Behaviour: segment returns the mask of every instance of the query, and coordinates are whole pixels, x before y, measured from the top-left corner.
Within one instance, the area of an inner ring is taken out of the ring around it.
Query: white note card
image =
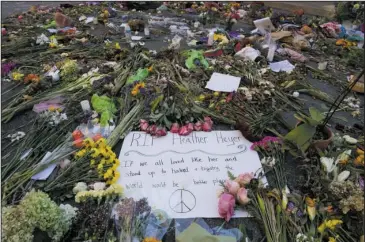
[[[207,88],[213,91],[230,92],[237,91],[238,88],[240,83],[241,78],[229,75],[214,72],[212,75],[205,88]]]

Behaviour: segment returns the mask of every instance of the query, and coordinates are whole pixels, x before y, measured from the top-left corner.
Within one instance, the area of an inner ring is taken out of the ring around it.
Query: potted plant
[[[320,111],[313,107],[309,108],[309,116],[299,113],[294,115],[299,121],[294,129],[289,132],[284,138],[284,140],[297,145],[298,147],[303,153],[310,147],[316,148],[321,150],[325,150],[332,141],[333,137],[332,131],[327,127],[323,125],[323,121],[325,117]]]

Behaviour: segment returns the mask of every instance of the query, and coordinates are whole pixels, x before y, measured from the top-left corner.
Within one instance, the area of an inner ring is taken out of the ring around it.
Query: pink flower
[[[228,190],[230,194],[235,195],[236,195],[238,191],[240,188],[240,184],[238,182],[230,180],[226,180],[224,186],[225,184],[226,189]]]
[[[224,193],[220,196],[218,204],[218,211],[220,216],[224,218],[228,222],[233,215],[234,214],[234,210],[235,200],[234,196],[228,193]]]
[[[157,126],[156,125],[152,125],[148,127],[146,132],[152,135],[153,137],[155,135],[157,130]]]
[[[237,193],[237,199],[240,204],[245,205],[251,200],[248,197],[248,193],[247,189],[246,189],[243,187],[239,189]]]
[[[208,117],[204,117],[204,121],[212,125],[213,125],[213,122],[210,117],[206,116]]]
[[[174,123],[171,125],[170,132],[173,133],[179,133],[179,129],[180,127],[178,123]]]
[[[165,128],[159,128],[161,127],[157,128],[155,136],[156,135],[157,137],[166,136],[167,132]]]
[[[141,131],[145,131],[146,132],[149,126],[148,122],[145,120],[141,119],[140,122],[140,129]]]
[[[188,125],[187,123],[187,127],[190,132],[194,131],[194,124],[193,123],[189,123]]]
[[[242,186],[249,184],[251,180],[252,179],[254,178],[254,174],[252,172],[250,173],[244,173],[239,175],[235,180],[237,182]]]
[[[7,32],[5,28],[2,28],[2,35],[6,35]]]
[[[184,125],[186,126],[182,126],[179,131],[179,135],[184,136],[185,136],[189,135],[192,131],[189,130],[188,125]]]
[[[23,18],[22,14],[21,16],[20,14],[18,17],[18,20],[22,20]]]
[[[199,121],[195,123],[194,126],[194,130],[197,131],[201,131],[202,129],[202,123],[203,122]]]
[[[206,121],[206,122],[203,123],[202,130],[206,132],[210,132],[212,129],[212,124]]]

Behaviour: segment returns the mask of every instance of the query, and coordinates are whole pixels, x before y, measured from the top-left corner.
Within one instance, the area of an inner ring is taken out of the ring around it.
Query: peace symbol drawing
[[[195,208],[196,204],[196,199],[193,193],[185,189],[176,189],[171,195],[169,201],[169,205],[172,210],[177,213],[187,213],[191,211]]]

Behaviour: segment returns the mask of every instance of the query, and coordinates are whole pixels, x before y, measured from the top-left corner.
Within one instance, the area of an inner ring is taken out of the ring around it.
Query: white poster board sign
[[[236,175],[246,172],[255,172],[262,168],[257,152],[250,149],[251,143],[243,137],[240,131],[213,131],[211,132],[193,132],[188,136],[181,136],[169,132],[167,136],[155,138],[143,132],[132,132],[128,134],[123,143],[119,158],[122,165],[118,168],[121,175],[118,181],[124,188],[125,196],[137,199],[147,197],[152,208],[165,210],[171,218],[186,218],[203,217],[208,218],[219,217],[217,191],[222,188],[220,182],[228,179],[227,170]],[[246,212],[236,212],[235,217],[242,217],[249,216]]]

